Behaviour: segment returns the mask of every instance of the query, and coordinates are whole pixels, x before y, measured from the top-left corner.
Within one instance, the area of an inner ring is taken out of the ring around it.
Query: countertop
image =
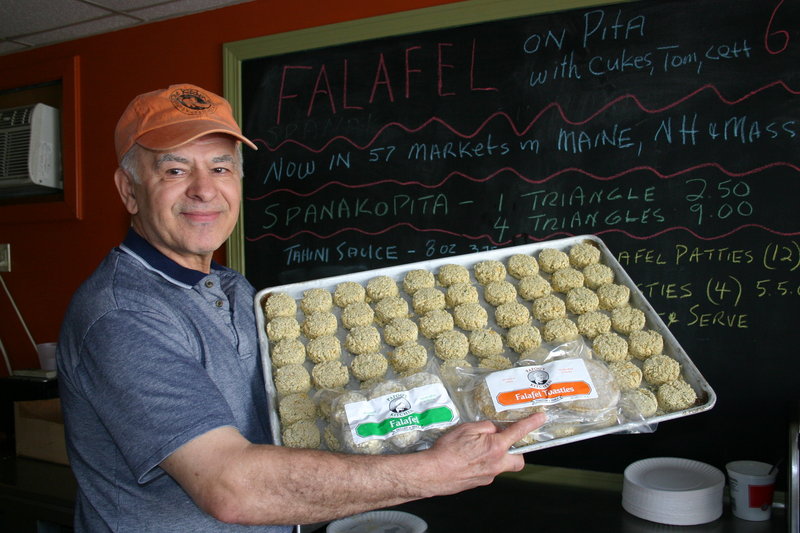
[[[597,472],[549,466],[527,465],[521,472],[502,474],[493,484],[450,496],[430,498],[393,507],[419,516],[427,522],[429,533],[470,532],[501,532],[534,531],[538,533],[665,533],[784,533],[788,530],[783,507],[773,509],[773,518],[766,522],[748,522],[732,516],[727,500],[722,517],[710,523],[696,526],[667,526],[640,519],[626,512],[621,505],[622,474]],[[18,514],[64,525],[70,525],[76,484],[69,468],[58,464],[16,457],[0,458],[0,514]],[[323,532],[326,524],[302,527],[302,533],[314,531]],[[783,493],[778,493],[777,500],[782,501]]]
[[[723,515],[711,523],[694,526],[671,526],[659,524],[638,518],[625,511],[621,505],[623,474],[595,472],[548,466],[528,465],[520,472],[504,474],[498,477],[492,485],[478,488],[455,495],[412,502],[391,508],[416,514],[428,523],[428,533],[473,532],[598,533],[770,533],[775,532],[786,533],[787,529],[785,514],[782,508],[773,509],[773,519],[763,522],[749,522],[733,517],[726,497]],[[302,532],[325,530],[325,524],[302,528]]]
[[[72,524],[74,503],[77,486],[74,476],[68,466],[32,459],[4,455],[0,460],[0,524],[17,533],[38,530],[37,522],[42,521],[52,524],[70,527]]]

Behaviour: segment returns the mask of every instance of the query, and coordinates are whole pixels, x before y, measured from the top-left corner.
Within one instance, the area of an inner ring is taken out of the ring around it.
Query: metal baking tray
[[[507,258],[515,254],[526,254],[536,256],[541,249],[552,248],[568,252],[573,245],[584,242],[591,242],[601,251],[600,262],[610,267],[615,275],[614,283],[626,285],[631,290],[630,305],[644,312],[646,316],[646,328],[657,331],[663,336],[664,346],[663,353],[676,359],[681,365],[683,379],[693,387],[698,399],[694,406],[687,409],[653,416],[642,421],[621,424],[545,441],[513,449],[510,453],[523,453],[614,433],[636,432],[644,423],[655,428],[658,423],[703,412],[712,408],[716,402],[716,394],[659,316],[601,239],[593,235],[582,235],[573,237],[455,256],[450,256],[429,260],[358,272],[350,274],[266,288],[258,291],[254,299],[265,386],[269,404],[269,413],[274,441],[281,444],[281,428],[277,410],[277,396],[273,380],[269,341],[266,332],[266,320],[263,309],[263,301],[269,294],[281,292],[288,294],[299,301],[306,290],[313,288],[324,288],[332,292],[339,283],[346,281],[355,281],[365,286],[370,279],[377,276],[388,276],[400,283],[400,295],[408,300],[412,319],[416,318],[413,313],[410,296],[402,291],[402,280],[407,272],[417,269],[429,270],[435,274],[443,264],[459,264],[469,269],[472,276],[472,267],[476,263],[487,260],[497,260],[505,263]],[[429,348],[429,357],[434,357],[432,343],[420,335],[419,342]],[[353,356],[343,350],[342,362],[348,365]],[[352,377],[347,389],[357,389],[360,383]],[[518,358],[510,349],[506,349],[506,354],[514,361]],[[392,348],[384,343],[382,349],[385,356]],[[301,324],[304,317],[298,307],[297,318]],[[340,310],[334,305],[333,311],[338,320]],[[347,330],[340,329],[342,340]],[[393,376],[391,365],[387,379]],[[494,325],[490,311],[490,326]],[[491,309],[483,300],[481,295],[481,303]],[[312,364],[307,361],[309,371]],[[534,325],[540,325],[534,319]],[[473,284],[478,284],[472,277]]]

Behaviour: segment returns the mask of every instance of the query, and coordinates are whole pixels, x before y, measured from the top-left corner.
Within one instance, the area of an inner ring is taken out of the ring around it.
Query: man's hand
[[[545,422],[545,415],[537,414],[513,424],[501,431],[490,421],[461,424],[439,438],[431,449],[416,453],[382,455],[378,456],[342,454],[249,443],[232,427],[217,428],[185,444],[160,464],[184,489],[200,507],[219,520],[245,524],[285,524],[318,522],[427,497],[451,494],[490,483],[500,472],[520,470],[524,465],[523,456],[507,453],[513,444]]]
[[[461,424],[437,440],[432,449],[421,453],[435,456],[433,465],[436,469],[435,484],[429,487],[433,495],[452,494],[475,487],[489,484],[499,474],[503,472],[521,470],[525,464],[523,455],[508,453],[511,446],[529,433],[542,425],[546,420],[546,415],[539,413],[516,422],[503,430],[499,430],[492,422],[486,421]]]

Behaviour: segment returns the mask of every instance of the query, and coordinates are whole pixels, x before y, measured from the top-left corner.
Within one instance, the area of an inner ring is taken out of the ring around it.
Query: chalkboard
[[[528,461],[618,471],[640,456],[667,455],[689,457],[721,466],[727,460],[746,458],[774,461],[783,453],[789,400],[796,399],[800,363],[792,334],[800,298],[800,219],[797,215],[800,113],[800,5],[782,1],[687,0],[634,2],[501,18],[498,2],[466,2],[492,20],[461,24],[440,8],[423,32],[404,27],[381,36],[329,46],[312,38],[306,48],[274,54],[270,48],[235,62],[236,92],[246,135],[259,144],[259,152],[246,152],[242,229],[243,269],[256,288],[572,235],[595,234],[603,239],[648,298],[719,395],[717,405],[711,412],[666,423],[651,435],[605,437],[535,453]]]

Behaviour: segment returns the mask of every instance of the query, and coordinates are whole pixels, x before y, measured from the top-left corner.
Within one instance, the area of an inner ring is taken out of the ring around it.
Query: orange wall
[[[127,216],[118,198],[112,178],[116,164],[113,149],[113,130],[118,117],[131,98],[137,94],[176,83],[190,82],[221,94],[223,85],[222,62],[222,45],[227,42],[453,2],[459,0],[349,0],[343,3],[324,0],[298,0],[288,3],[271,0],[256,0],[244,4],[47,47],[0,57],[0,81],[4,87],[14,86],[14,77],[32,66],[75,56],[79,56],[78,95],[78,117],[81,128],[77,157],[81,167],[83,218],[79,220],[16,222],[0,217],[0,243],[11,243],[12,272],[1,274],[36,343],[56,340],[63,315],[74,290],[88,276],[111,247],[119,243],[128,225]],[[35,351],[7,296],[0,285],[0,336],[14,369],[38,366]],[[0,375],[6,375],[5,365],[0,362]]]

